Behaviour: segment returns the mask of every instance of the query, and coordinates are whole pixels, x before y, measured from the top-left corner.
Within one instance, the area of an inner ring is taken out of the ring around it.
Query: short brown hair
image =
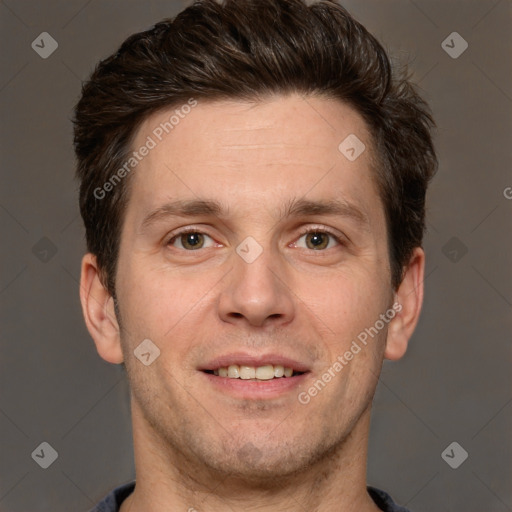
[[[376,182],[384,205],[387,225],[392,286],[397,289],[414,247],[421,246],[425,228],[425,196],[428,183],[438,168],[431,132],[435,125],[428,105],[410,81],[405,66],[399,72],[393,69],[386,52],[378,41],[340,5],[333,0],[325,0],[308,5],[302,0],[227,0],[222,4],[213,0],[198,0],[174,18],[161,21],[149,30],[130,36],[113,55],[100,62],[82,89],[82,96],[75,108],[74,127],[74,145],[77,158],[77,175],[80,181],[80,208],[86,231],[87,249],[96,256],[103,283],[115,298],[115,277],[123,215],[127,200],[128,178],[124,179],[103,198],[98,199],[94,191],[103,186],[128,158],[131,143],[141,122],[154,112],[186,102],[191,98],[257,100],[269,95],[294,93],[318,95],[341,100],[356,109],[368,125],[377,159]]]

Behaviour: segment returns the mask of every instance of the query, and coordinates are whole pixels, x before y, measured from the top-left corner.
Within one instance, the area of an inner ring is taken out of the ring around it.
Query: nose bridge
[[[234,268],[222,293],[219,312],[224,320],[232,321],[236,318],[240,319],[244,318],[248,323],[261,326],[270,318],[284,322],[289,321],[293,314],[293,302],[290,290],[286,283],[284,263],[280,258],[279,254],[267,239],[262,245],[254,237],[248,236],[237,246],[232,256]]]

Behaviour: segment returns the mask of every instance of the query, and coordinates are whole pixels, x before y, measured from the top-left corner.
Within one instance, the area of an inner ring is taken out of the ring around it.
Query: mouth
[[[223,378],[259,381],[266,381],[275,379],[295,377],[307,373],[296,370],[291,367],[286,367],[279,364],[269,364],[261,366],[254,366],[235,364],[220,367],[212,370],[202,370],[206,373]]]
[[[275,354],[252,356],[248,354],[239,353],[219,357],[198,368],[206,378],[205,383],[212,386],[212,389],[225,393],[240,399],[266,400],[280,397],[300,386],[311,372],[309,365],[287,357]]]

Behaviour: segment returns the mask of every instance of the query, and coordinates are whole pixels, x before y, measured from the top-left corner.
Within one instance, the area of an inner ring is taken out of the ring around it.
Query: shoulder
[[[367,486],[367,490],[373,500],[378,507],[384,512],[410,512],[409,510],[403,507],[396,504],[393,500],[389,494],[384,491],[371,486]]]
[[[92,509],[88,512],[118,512],[122,503],[133,491],[135,487],[135,481],[133,481],[122,485],[114,489],[106,496]],[[396,504],[388,493],[374,487],[367,486],[367,490],[373,500],[380,509],[384,512],[410,512],[409,510]]]
[[[135,480],[117,487],[114,489],[106,496],[92,509],[88,512],[118,512],[120,507],[122,503],[133,491],[135,487]]]

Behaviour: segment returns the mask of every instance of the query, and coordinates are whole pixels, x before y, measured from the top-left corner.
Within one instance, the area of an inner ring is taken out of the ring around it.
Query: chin
[[[256,459],[251,456],[246,457],[220,461],[214,463],[208,462],[209,469],[219,474],[228,476],[231,480],[238,480],[246,486],[250,484],[255,487],[274,487],[276,483],[298,474],[307,469],[311,465],[306,461],[300,460],[296,457],[292,459],[282,460],[267,460],[264,454]],[[246,455],[246,451],[242,449],[244,456]]]
[[[331,443],[318,441],[315,443],[310,434],[307,439],[301,438],[289,438],[287,442],[270,443],[261,438],[260,443],[239,439],[236,443],[232,439],[229,445],[214,451],[222,453],[221,457],[214,457],[208,456],[203,452],[203,463],[213,472],[224,475],[229,476],[230,480],[238,480],[245,485],[249,484],[254,487],[273,487],[291,477],[295,477],[301,473],[311,469],[313,465],[327,458],[333,453],[339,442]]]

